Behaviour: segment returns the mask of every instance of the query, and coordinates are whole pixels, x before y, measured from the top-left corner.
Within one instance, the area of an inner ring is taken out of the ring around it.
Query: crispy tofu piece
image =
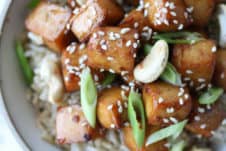
[[[68,144],[82,142],[86,142],[92,139],[96,138],[97,134],[97,130],[94,129],[89,125],[87,120],[86,120],[82,110],[80,106],[74,105],[75,106],[70,106],[61,108],[57,111],[56,120],[56,135],[57,143],[60,144]]]
[[[140,35],[141,38],[145,40],[149,40],[151,38],[152,30],[149,26],[149,21],[147,16],[144,16],[144,10],[139,10],[135,9],[133,10],[125,16],[125,17],[121,22],[119,25],[121,27],[128,27],[136,29],[138,31]]]
[[[123,99],[121,93],[122,93],[122,89],[118,87],[111,87],[113,88],[108,88],[103,90],[98,97],[97,112],[97,116],[100,123],[102,127],[109,129],[113,129],[122,127],[127,118],[127,111],[126,106],[127,108],[127,102],[124,100]]]
[[[36,34],[41,36],[44,40],[44,43],[50,48],[57,52],[61,52],[70,42],[73,38],[73,34],[69,33],[71,32],[66,32],[66,27],[71,17],[71,11],[69,8],[60,6],[59,5],[46,2],[43,1],[39,3],[39,4],[30,14],[25,21],[26,27],[28,30]]]
[[[176,68],[178,72],[182,75],[183,79],[183,81],[187,83],[190,87],[195,88],[194,90],[198,91],[206,87],[211,81],[213,74],[215,66],[216,59],[216,55],[215,50],[216,52],[216,46],[213,40],[203,40],[195,44],[189,45],[191,44],[178,44],[174,46],[172,58],[171,59],[173,64]]]
[[[135,57],[139,42],[139,41],[133,36],[137,34],[136,30],[128,28],[112,27],[103,27],[96,29],[92,35],[88,43],[88,60],[87,64],[93,68],[96,69],[106,70],[115,73],[120,73],[123,71],[132,72],[134,67]]]
[[[207,25],[210,18],[213,14],[213,11],[215,7],[216,0],[197,0],[199,1],[195,0],[184,0],[185,3],[188,8],[191,9],[192,16],[194,20],[193,24],[197,26],[202,27]]]
[[[195,134],[197,134],[201,135],[205,137],[211,137],[213,133],[213,131],[217,129],[221,124],[223,120],[226,116],[226,113],[224,108],[224,104],[219,100],[215,103],[216,104],[210,105],[210,107],[198,104],[198,101],[195,101],[192,112],[190,116],[190,120],[186,127],[186,129]]]
[[[190,95],[188,91],[188,89],[180,88],[164,82],[154,82],[156,83],[145,84],[142,91],[144,104],[148,121],[149,124],[159,126],[157,125],[163,126],[167,126],[167,125],[175,123],[177,121],[181,121],[185,119],[189,114],[191,110],[192,104],[192,100]]]
[[[61,56],[61,62],[62,66],[63,76],[65,87],[67,92],[70,92],[75,91],[80,89],[80,84],[79,86],[80,81],[80,77],[79,76],[86,65],[85,65],[87,61],[88,56],[87,54],[86,45],[84,44],[78,44],[74,42],[73,42],[64,50]],[[100,81],[104,78],[103,74],[97,71],[93,70],[91,70],[92,72],[93,78],[95,82],[99,82]]]
[[[133,134],[131,126],[127,126],[122,129],[123,135],[124,144],[132,151],[169,151],[169,149],[167,147],[163,146],[167,143],[166,140],[163,140],[156,143],[152,144],[147,147],[143,146],[140,150],[136,144]],[[147,137],[148,136],[152,133],[154,132],[152,127],[150,128],[148,128],[146,135],[147,133]],[[154,129],[156,129],[155,127]]]
[[[88,40],[89,37],[95,28],[98,27],[108,25],[114,25],[118,23],[123,17],[124,13],[122,9],[112,0],[91,0],[93,1],[88,1],[86,6],[85,7],[81,9],[79,13],[73,17],[72,26],[72,28],[71,28],[73,32],[79,40],[81,42]]]
[[[224,49],[220,50],[219,49],[216,53],[216,64],[214,73],[213,80],[214,85],[221,87],[225,90],[223,91],[226,91],[226,49],[222,50]]]
[[[145,0],[145,6],[148,6],[147,11],[148,9],[148,16],[151,27],[155,30],[163,32],[170,31],[182,30],[183,29],[189,25],[191,21],[189,13],[186,11],[186,7],[184,1],[180,0],[157,0],[159,1],[151,0]]]

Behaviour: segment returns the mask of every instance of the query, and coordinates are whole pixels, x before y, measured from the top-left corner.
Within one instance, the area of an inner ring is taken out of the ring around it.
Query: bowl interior
[[[18,62],[15,53],[15,42],[16,38],[20,37],[24,30],[24,19],[28,12],[27,5],[30,0],[14,0],[10,8],[5,22],[1,39],[0,52],[0,74],[2,94],[6,108],[12,121],[14,126],[21,137],[30,149],[34,151],[46,150],[57,151],[58,149],[42,140],[40,135],[40,131],[37,127],[36,118],[31,105],[26,99],[26,92],[27,88],[24,82]]]

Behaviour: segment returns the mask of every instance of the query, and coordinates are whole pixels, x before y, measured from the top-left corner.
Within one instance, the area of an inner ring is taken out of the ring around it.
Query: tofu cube
[[[67,92],[72,92],[80,89],[80,75],[82,71],[86,66],[86,63],[88,58],[86,46],[85,44],[78,44],[74,42],[73,41],[62,53],[61,58],[61,62],[62,66],[63,76],[65,87]],[[94,81],[97,82],[101,81],[103,78],[103,74],[99,72],[92,69],[92,73]]]
[[[99,95],[98,99],[97,110],[97,116],[100,123],[102,127],[109,129],[113,129],[120,128],[122,127],[126,119],[127,115],[127,111],[126,106],[127,108],[127,102],[124,100],[123,99],[121,94],[123,90],[121,88],[117,87],[113,87],[113,88],[104,89]]]
[[[224,49],[220,50],[219,49],[216,53],[216,63],[213,79],[213,83],[217,86],[221,87],[225,90],[223,91],[226,91],[226,49],[222,50]]]
[[[185,119],[189,114],[191,110],[192,104],[192,100],[187,88],[180,88],[164,82],[154,82],[156,83],[152,83],[144,85],[142,93],[143,95],[144,104],[149,125],[164,126],[166,126],[172,124],[174,124]]]
[[[147,15],[152,28],[155,30],[163,32],[172,31],[181,30],[188,26],[191,22],[191,17],[190,13],[186,10],[186,6],[183,0],[157,0],[159,1],[151,0],[144,0],[146,8],[148,12],[148,14]]]
[[[61,52],[70,42],[73,38],[73,34],[69,33],[71,32],[66,32],[66,27],[71,17],[71,11],[69,8],[60,6],[60,5],[50,3],[42,1],[38,5],[30,14],[25,21],[26,27],[28,30],[36,34],[41,36],[44,40],[44,43],[51,49],[52,49],[57,52]]]
[[[126,71],[130,73],[132,72],[134,68],[135,58],[138,46],[139,46],[139,40],[137,40],[134,35],[138,34],[136,30],[128,28],[112,27],[103,27],[95,30],[90,39],[88,43],[88,60],[87,64],[93,68],[96,69],[102,70],[106,70],[113,73],[119,73],[119,75],[122,71],[124,72]]]
[[[195,134],[204,136],[205,137],[210,137],[213,135],[213,131],[220,127],[222,122],[225,118],[226,117],[226,113],[224,108],[224,104],[219,100],[213,104],[208,106],[204,105],[199,105],[197,100],[195,100],[195,102],[193,106],[192,112],[190,116],[190,120],[186,127],[187,130]]]
[[[125,16],[125,17],[121,22],[119,25],[121,27],[128,27],[133,28],[137,30],[138,30],[139,33],[141,38],[145,40],[150,40],[152,33],[152,29],[148,26],[150,26],[149,22],[148,17],[144,15],[145,11],[144,10],[140,10],[134,9],[136,10],[133,10]]]
[[[214,72],[216,59],[216,54],[215,52],[217,48],[214,42],[214,41],[206,39],[191,45],[189,44],[178,44],[174,46],[172,58],[171,59],[173,64],[176,68],[178,72],[182,75],[183,81],[189,85],[194,91],[199,91],[207,87],[209,83],[210,83]]]
[[[69,106],[60,108],[57,112],[56,119],[56,135],[57,143],[60,144],[69,144],[81,142],[87,142],[92,139],[94,139],[97,135],[97,130],[93,129],[88,123],[80,106],[74,105],[76,106]]]
[[[89,37],[95,28],[98,27],[108,25],[114,25],[118,23],[123,17],[124,14],[122,9],[112,0],[90,0],[92,1],[88,1],[84,8],[81,8],[78,14],[73,17],[72,22],[72,28],[71,28],[73,32],[76,36],[80,42],[86,41]]]

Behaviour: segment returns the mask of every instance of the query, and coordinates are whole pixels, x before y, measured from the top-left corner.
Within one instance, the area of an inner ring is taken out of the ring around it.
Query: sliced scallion
[[[81,77],[81,87],[80,85],[81,93],[80,91],[81,99],[81,105],[85,116],[90,125],[94,128],[95,128],[96,122],[96,113],[97,95],[97,90],[89,68],[85,68],[82,72]]]
[[[147,138],[146,145],[147,146],[151,144],[155,143],[164,139],[169,138],[167,137],[172,137],[174,139],[178,137],[181,133],[183,131],[185,124],[186,126],[187,120],[185,120],[183,121],[178,123],[162,129],[152,134]]]
[[[39,4],[40,0],[31,0],[28,5],[29,10],[30,9],[33,9]]]
[[[145,127],[146,129],[145,114],[144,109],[141,97],[140,95],[132,90],[129,95],[128,108],[128,114],[129,120],[131,124],[134,138],[138,147],[141,148],[143,146],[145,137]]]
[[[145,55],[148,55],[150,52],[153,46],[152,46],[149,44],[145,44],[144,47],[144,51]]]
[[[166,67],[163,73],[161,74],[160,79],[162,79],[162,80],[172,84],[174,85],[178,85],[178,86],[182,85],[181,76],[177,71],[176,69],[172,64],[168,62]]]
[[[115,79],[116,75],[112,73],[107,73],[106,77],[105,78],[102,82],[102,85],[105,86],[106,86],[112,83]]]
[[[183,151],[186,145],[186,142],[182,140],[173,145],[170,151]]]
[[[201,40],[203,39],[201,34],[200,34],[196,32],[169,32],[167,33],[160,33],[153,36],[153,39],[158,40],[164,40],[168,43],[173,44],[192,44],[196,43]]]
[[[222,88],[212,87],[213,88],[209,88],[206,92],[204,92],[200,95],[198,100],[200,104],[211,104],[218,100],[219,97],[223,94],[224,90]]]
[[[34,74],[30,66],[26,57],[24,53],[24,49],[22,43],[19,41],[17,41],[16,44],[16,52],[21,68],[25,78],[25,80],[28,85],[31,85],[33,81]]]

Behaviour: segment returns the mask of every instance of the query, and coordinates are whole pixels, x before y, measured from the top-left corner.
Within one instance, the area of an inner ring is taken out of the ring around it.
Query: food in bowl
[[[226,9],[225,4],[211,0],[202,0],[197,3],[191,0],[142,0],[138,1],[90,0],[44,1],[31,1],[32,8],[25,21],[26,33],[26,38],[17,42],[17,54],[27,83],[30,88],[28,96],[37,112],[38,125],[43,131],[43,139],[66,150],[152,150],[156,151],[211,150],[209,144],[217,133],[217,129],[225,122],[226,111],[224,104],[223,94],[225,89],[225,70],[226,46],[223,27],[225,23]],[[211,18],[218,19],[219,33],[211,31]]]

